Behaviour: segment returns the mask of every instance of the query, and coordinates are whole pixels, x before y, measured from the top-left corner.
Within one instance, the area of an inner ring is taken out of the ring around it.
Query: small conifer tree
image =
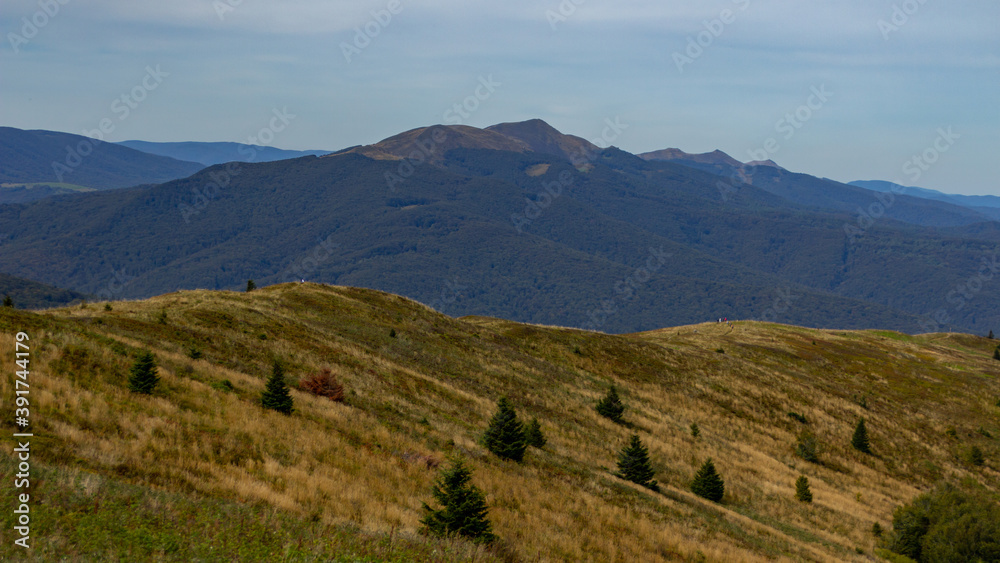
[[[139,393],[148,394],[152,393],[159,380],[153,354],[149,351],[144,351],[138,358],[131,367],[128,381],[130,390]]]
[[[517,416],[512,403],[507,397],[502,397],[497,403],[497,411],[491,420],[490,424],[483,437],[483,445],[496,455],[502,458],[520,462],[527,447],[523,426]]]
[[[994,340],[994,334],[992,330],[990,330],[988,335],[987,338],[992,340],[993,338]]]
[[[13,308],[14,304],[12,298],[8,295],[10,294],[5,294],[3,300],[3,306],[9,308]]]
[[[654,490],[658,490],[657,481],[651,481],[654,473],[649,457],[647,448],[642,443],[638,435],[634,433],[618,455],[618,472],[614,474],[621,478],[638,484]]]
[[[803,432],[799,437],[795,452],[801,458],[812,463],[819,463],[819,450],[818,441],[815,435],[810,432]]]
[[[980,447],[974,444],[969,451],[969,462],[976,466],[982,466],[985,462],[984,455]]]
[[[287,415],[292,413],[293,409],[293,401],[288,388],[284,375],[284,371],[279,361],[274,361],[273,366],[272,373],[261,396],[261,403],[264,408],[274,410]]]
[[[993,358],[996,360],[1000,360],[1000,346],[998,346],[994,351]]]
[[[796,481],[795,486],[796,490],[795,497],[799,501],[807,503],[811,503],[813,499],[812,493],[811,492],[808,478],[804,476],[800,476]]]
[[[424,516],[421,520],[424,532],[441,537],[453,535],[463,536],[477,542],[490,543],[496,539],[491,530],[491,524],[488,519],[488,507],[485,500],[485,496],[478,488],[471,484],[471,471],[459,460],[455,460],[451,467],[444,469],[439,479],[432,487],[432,495],[442,508],[435,510],[423,502]]]
[[[691,486],[692,492],[699,496],[715,502],[720,502],[724,495],[724,481],[717,472],[712,460],[708,459],[699,470],[696,474]]]
[[[864,418],[860,418],[856,427],[851,442],[852,447],[863,453],[870,454],[872,453],[869,439],[865,423]]]
[[[690,426],[690,431],[693,438],[698,438],[700,435],[700,428],[699,426],[696,422],[692,422]]]
[[[527,426],[525,430],[525,440],[528,445],[537,448],[543,448],[547,441],[542,433],[540,425],[537,418],[533,418]]]
[[[605,397],[599,401],[596,407],[597,412],[603,416],[617,423],[621,423],[625,408],[618,395],[616,388],[612,386]]]
[[[247,283],[246,290],[246,292],[250,292],[256,289],[257,287],[253,279],[249,279]]]

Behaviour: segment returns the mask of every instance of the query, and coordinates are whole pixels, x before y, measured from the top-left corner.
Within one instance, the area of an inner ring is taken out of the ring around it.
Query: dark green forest
[[[747,184],[721,197],[719,183],[728,179],[672,162],[648,161],[613,148],[594,153],[582,165],[553,154],[460,148],[449,151],[441,166],[409,160],[376,160],[354,153],[253,164],[235,163],[210,167],[189,177],[160,185],[52,198],[29,204],[0,206],[2,269],[8,273],[112,299],[141,297],[187,288],[242,289],[251,278],[261,285],[300,280],[376,288],[412,297],[450,315],[480,314],[531,322],[627,332],[717,319],[757,319],[818,327],[898,329],[912,333],[954,329],[986,333],[1000,313],[1000,293],[990,290],[1000,236],[995,222],[937,228],[881,218],[852,240],[843,226],[857,222],[853,215],[805,206]],[[387,173],[399,176],[401,182],[387,183]]]

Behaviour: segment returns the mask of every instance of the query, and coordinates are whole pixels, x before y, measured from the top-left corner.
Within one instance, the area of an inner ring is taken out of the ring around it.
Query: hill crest
[[[229,528],[257,504],[285,517],[275,533],[293,547],[303,526],[327,526],[328,546],[305,542],[320,553],[348,552],[344,532],[360,538],[401,536],[382,555],[429,541],[418,536],[421,501],[427,501],[440,464],[452,455],[465,459],[488,499],[490,518],[513,558],[592,561],[657,559],[868,561],[878,541],[870,532],[874,521],[888,529],[893,510],[943,478],[978,482],[987,492],[1000,486],[995,443],[978,429],[997,433],[994,398],[1000,394],[1000,364],[989,356],[996,341],[970,335],[821,330],[756,322],[708,323],[619,336],[484,318],[451,318],[394,294],[349,287],[294,282],[245,292],[183,291],[143,300],[91,304],[39,313],[0,309],[0,352],[12,354],[14,327],[47,344],[32,357],[32,381],[59,406],[39,421],[53,456],[39,458],[32,470],[72,478],[44,480],[45,510],[61,516],[38,542],[68,555],[117,560],[140,539],[100,526],[86,532],[120,540],[95,542],[78,532],[79,508],[65,499],[82,494],[90,517],[121,518],[114,490],[128,485],[132,523],[153,530],[176,501],[152,502],[155,490],[187,495],[199,508],[231,499],[230,516],[179,544],[154,533],[141,538],[152,550],[170,548],[180,559],[195,560],[202,543],[229,555],[218,528],[241,537],[242,550],[265,540]],[[538,419],[548,441],[518,464],[499,460],[478,443],[501,395],[509,397],[523,420]],[[660,493],[632,485],[612,475],[618,450],[633,433],[648,446]],[[259,397],[275,358],[284,363],[296,409],[290,417],[261,409]],[[155,353],[161,380],[152,398],[127,391],[128,367],[144,348]],[[726,482],[722,504],[708,502],[689,493],[690,479],[706,458],[712,458]],[[326,367],[346,388],[342,404],[298,390],[294,383]],[[626,404],[624,426],[599,416],[593,406],[613,384]],[[867,422],[875,455],[862,455],[850,447],[851,430],[860,416]],[[796,441],[807,431],[821,441],[820,463],[807,463],[795,454]],[[794,481],[807,474],[816,499],[809,506],[794,499]],[[973,444],[987,452],[984,466],[969,465],[961,456]],[[470,559],[463,542],[440,555],[446,561]],[[12,378],[0,379],[0,398],[13,398]],[[98,498],[77,488],[102,481]]]

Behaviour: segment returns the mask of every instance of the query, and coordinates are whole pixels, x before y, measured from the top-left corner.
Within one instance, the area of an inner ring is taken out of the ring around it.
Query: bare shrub
[[[326,397],[333,401],[343,402],[344,398],[344,390],[343,385],[338,382],[336,376],[332,374],[330,368],[324,368],[320,371],[312,374],[299,382],[299,388],[315,395]]]

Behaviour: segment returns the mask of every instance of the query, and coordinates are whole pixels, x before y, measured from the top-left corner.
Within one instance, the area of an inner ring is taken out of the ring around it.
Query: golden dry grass
[[[872,523],[890,527],[892,509],[942,478],[973,478],[995,489],[999,481],[996,444],[977,430],[982,426],[996,434],[999,363],[990,358],[994,342],[966,335],[909,336],[870,331],[825,331],[761,323],[707,324],[620,336],[478,318],[452,319],[396,296],[353,288],[290,283],[249,293],[188,291],[132,302],[100,303],[39,314],[5,311],[0,316],[0,359],[13,358],[13,331],[23,327],[33,335],[33,393],[46,464],[92,471],[116,479],[212,497],[265,502],[282,511],[370,530],[415,533],[439,463],[451,456],[465,456],[474,471],[474,482],[486,492],[495,531],[523,560],[608,561],[823,561],[866,560],[873,550]],[[549,442],[542,451],[531,449],[522,464],[499,461],[476,443],[501,395],[510,395],[523,418],[538,417]],[[348,390],[344,405],[292,390],[296,411],[291,417],[260,409],[258,398],[273,358],[282,359],[294,379],[328,366]],[[663,493],[653,493],[612,477],[617,451],[633,431],[648,445]],[[162,380],[151,398],[130,393],[124,380],[136,350],[154,350]],[[696,468],[710,456],[726,481],[726,497],[720,506],[686,492]],[[628,404],[625,427],[599,417],[592,406],[612,383]],[[822,464],[809,464],[793,454],[798,434],[807,428],[820,439]],[[867,420],[876,455],[867,457],[850,448],[850,435],[859,416]],[[797,476],[809,476],[815,500],[808,506],[793,499]],[[975,469],[961,457],[971,443],[987,452],[987,466]],[[11,378],[2,378],[0,396],[13,397]],[[806,426],[787,416],[791,410],[809,420]],[[690,423],[700,425],[700,438],[691,438]],[[204,357],[190,360],[189,349],[198,347]]]

